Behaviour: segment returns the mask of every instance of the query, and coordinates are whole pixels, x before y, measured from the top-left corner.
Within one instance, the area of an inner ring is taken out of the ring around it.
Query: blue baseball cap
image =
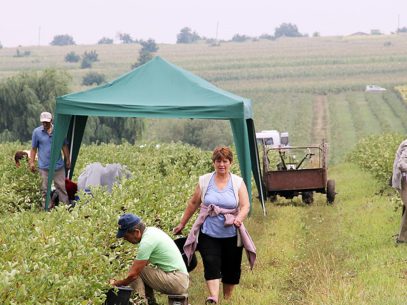
[[[122,238],[128,230],[133,228],[133,227],[141,222],[141,219],[136,215],[129,213],[128,214],[124,214],[121,216],[120,217],[118,221],[118,231],[116,237],[118,238]]]

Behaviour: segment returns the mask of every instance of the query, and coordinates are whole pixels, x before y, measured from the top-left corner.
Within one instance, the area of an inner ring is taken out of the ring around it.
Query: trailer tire
[[[273,195],[270,195],[269,199],[271,203],[273,203],[277,201],[277,195],[275,194],[271,194]]]
[[[302,192],[302,202],[306,204],[312,204],[314,200],[313,196],[313,192],[311,191],[305,191],[307,192]]]
[[[326,193],[327,199],[328,204],[333,204],[335,199],[336,192],[335,191],[335,180],[328,180],[327,183],[327,189]]]

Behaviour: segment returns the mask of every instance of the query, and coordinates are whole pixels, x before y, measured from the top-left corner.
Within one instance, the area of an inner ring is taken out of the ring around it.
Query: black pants
[[[204,268],[204,276],[206,280],[222,279],[222,282],[226,284],[239,284],[241,272],[241,264],[243,247],[237,247],[237,236],[229,238],[214,238],[200,232],[199,236],[198,249],[202,257]]]

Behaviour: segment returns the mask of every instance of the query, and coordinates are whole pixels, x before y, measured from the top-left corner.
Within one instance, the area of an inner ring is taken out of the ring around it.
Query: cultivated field
[[[223,43],[218,47],[212,47],[204,43],[187,45],[159,45],[158,55],[204,78],[220,87],[252,100],[256,129],[276,129],[289,131],[292,144],[301,144],[318,143],[325,137],[331,145],[330,156],[331,163],[338,163],[362,136],[384,132],[407,132],[407,124],[403,118],[407,117],[407,108],[400,95],[393,87],[407,84],[407,35],[394,35],[390,36],[363,36],[280,39],[276,41],[262,41],[242,43]],[[94,64],[91,70],[105,74],[107,80],[111,80],[130,70],[130,66],[137,60],[139,45],[58,46],[18,48],[20,51],[31,50],[31,56],[16,58],[16,48],[0,49],[0,80],[23,71],[34,71],[50,68],[66,69],[72,76],[72,91],[87,89],[81,83],[83,77],[90,69],[80,69],[80,63],[65,63],[64,58],[67,53],[73,51],[80,55],[87,51],[96,50],[100,60]],[[148,120],[144,140],[166,140],[170,142],[172,121],[162,120]],[[383,93],[364,93],[367,84],[376,84],[389,89]]]
[[[171,235],[171,230],[178,222],[200,175],[210,170],[210,153],[179,144],[163,145],[95,145],[82,147],[74,180],[87,164],[93,162],[110,163],[119,162],[126,165],[133,174],[132,178],[115,187],[112,193],[94,189],[92,198],[82,193],[81,198],[74,209],[59,208],[48,214],[39,210],[39,178],[28,171],[26,162],[16,171],[12,158],[14,151],[24,147],[20,144],[0,144],[3,153],[0,157],[0,304],[13,304],[75,304],[82,305],[101,304],[110,278],[124,276],[137,250],[131,245],[115,238],[117,217],[124,211],[140,214],[148,225],[159,226]],[[383,184],[353,164],[344,163],[331,168],[329,176],[337,181],[337,193],[335,205],[326,205],[326,198],[319,194],[312,205],[304,205],[299,197],[292,200],[280,200],[274,204],[266,203],[267,215],[263,216],[258,200],[254,199],[251,217],[246,220],[246,225],[257,247],[258,256],[256,265],[252,273],[244,257],[241,283],[230,301],[221,301],[222,305],[243,305],[249,303],[263,305],[343,305],[358,304],[369,305],[382,304],[397,305],[404,304],[407,297],[404,287],[407,280],[406,245],[395,246],[393,241],[400,222],[399,200],[387,189],[383,196]],[[383,137],[376,146],[374,140],[360,148],[368,156],[382,155],[370,170],[388,177],[392,154],[399,141],[400,137]],[[207,294],[203,278],[202,265],[200,261],[191,275],[190,303],[196,305],[203,304]],[[357,150],[354,160],[362,166],[370,158],[362,158]],[[167,304],[166,296],[159,295],[159,304]]]
[[[221,300],[222,305],[258,304],[263,305],[374,305],[379,304],[394,305],[407,304],[406,282],[407,278],[406,245],[395,246],[394,241],[400,222],[400,201],[395,192],[385,186],[391,171],[395,149],[407,132],[407,105],[402,97],[407,91],[407,36],[386,36],[285,39],[244,43],[224,43],[219,47],[211,47],[205,44],[183,45],[161,45],[158,55],[210,81],[222,88],[252,99],[256,129],[289,130],[292,144],[317,143],[326,137],[330,145],[330,162],[329,177],[336,180],[337,193],[335,205],[326,205],[325,196],[317,195],[312,205],[304,205],[299,197],[292,200],[279,199],[276,204],[266,203],[267,215],[263,216],[258,200],[254,199],[251,217],[245,222],[258,249],[258,259],[254,271],[250,272],[244,257],[241,283],[230,301]],[[179,144],[151,144],[147,140],[158,139],[163,130],[171,129],[173,121],[148,120],[145,139],[136,145],[92,145],[82,147],[78,160],[74,181],[87,164],[93,162],[126,164],[134,175],[110,193],[96,189],[92,198],[80,193],[81,200],[72,211],[62,207],[47,213],[40,211],[39,177],[27,171],[26,163],[16,170],[13,160],[14,151],[27,148],[29,144],[13,143],[0,145],[0,304],[75,304],[102,304],[109,277],[124,275],[136,250],[115,238],[117,216],[125,211],[140,214],[149,225],[159,226],[169,233],[177,223],[200,175],[210,170],[210,152]],[[32,51],[29,57],[14,57],[17,49],[0,49],[0,81],[21,72],[40,71],[46,68],[65,69],[72,75],[72,91],[87,89],[81,85],[82,77],[90,71],[64,62],[64,56],[71,51],[81,54],[86,51],[96,50],[100,59],[91,70],[104,73],[109,81],[129,70],[137,58],[138,45],[96,45],[64,47],[27,47],[18,49]],[[201,262],[191,274],[190,304],[195,305],[203,304],[207,294],[204,284]],[[379,85],[388,89],[381,93],[363,92],[367,84]],[[159,304],[167,304],[166,296],[160,295]]]

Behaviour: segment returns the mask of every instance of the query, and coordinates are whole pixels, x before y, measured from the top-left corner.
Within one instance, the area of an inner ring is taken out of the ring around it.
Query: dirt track
[[[322,139],[327,139],[328,112],[327,109],[327,97],[323,95],[316,95],[313,105],[313,127],[312,131],[311,140],[313,144],[317,144],[321,143]]]

